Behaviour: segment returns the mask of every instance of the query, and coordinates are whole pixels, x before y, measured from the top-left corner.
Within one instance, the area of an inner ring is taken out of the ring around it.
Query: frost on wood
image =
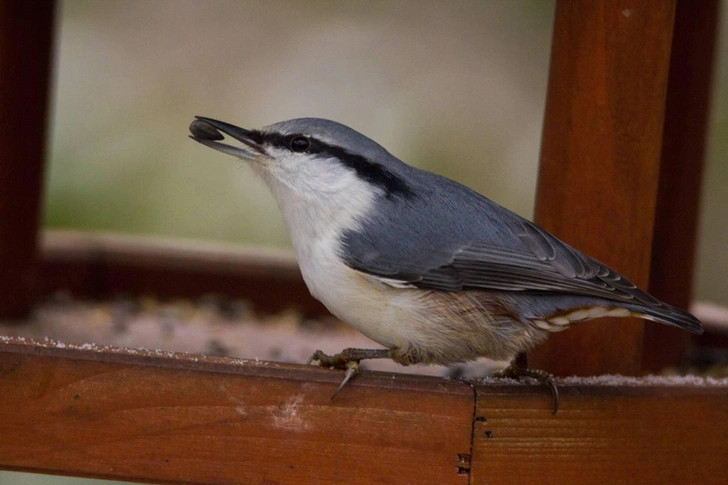
[[[666,376],[652,375],[637,377],[618,375],[600,375],[583,377],[575,376],[559,378],[554,378],[558,386],[617,386],[621,387],[652,386],[697,386],[728,387],[728,378],[717,378],[687,375],[683,376]],[[533,379],[527,378],[519,380],[511,379],[504,379],[488,377],[477,381],[482,384],[531,385],[538,382]]]
[[[47,337],[39,340],[18,336],[6,336],[0,335],[0,345],[19,345],[36,348],[69,350],[74,351],[93,352],[101,354],[126,355],[150,357],[158,357],[195,362],[199,362],[207,360],[213,361],[217,357],[156,349],[119,347],[108,345],[101,345],[93,343],[74,344],[65,342]],[[268,363],[264,361],[235,358],[226,358],[227,363],[235,365],[249,365],[253,362],[259,366],[264,366]]]

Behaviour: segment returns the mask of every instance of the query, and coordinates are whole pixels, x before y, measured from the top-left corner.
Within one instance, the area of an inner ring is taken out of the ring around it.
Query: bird
[[[500,375],[508,377],[533,376],[552,390],[554,414],[558,408],[558,390],[550,373],[521,365],[515,357],[571,325],[596,318],[634,316],[680,328],[697,335],[703,332],[699,319],[646,293],[616,271],[563,242],[544,229],[460,183],[404,163],[372,139],[338,122],[319,118],[296,118],[257,129],[248,129],[197,115],[189,127],[193,141],[248,162],[271,189],[291,238],[301,272],[310,293],[333,314],[379,344],[382,349],[345,349],[331,356],[317,350],[308,361],[347,371],[332,399],[358,371],[361,359],[388,358],[402,365],[421,364],[451,365],[484,357],[512,362]],[[235,144],[222,143],[230,137]]]

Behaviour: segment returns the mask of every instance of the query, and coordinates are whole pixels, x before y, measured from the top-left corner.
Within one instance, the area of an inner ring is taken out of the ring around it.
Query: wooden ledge
[[[74,346],[4,337],[0,343],[0,468],[168,483],[471,483],[623,483],[638,479],[642,483],[728,483],[728,381],[681,381],[671,384],[633,380],[622,386],[596,381],[580,384],[563,380],[560,412],[552,417],[548,393],[538,385],[489,383],[474,386],[438,378],[363,371],[333,402],[330,398],[343,373],[315,367],[144,350]]]
[[[302,483],[343,482],[354,476],[361,483],[401,483],[404,476],[416,483],[467,483],[467,473],[459,472],[462,456],[469,455],[474,394],[471,386],[441,379],[366,372],[333,401],[329,399],[342,376],[341,372],[305,366],[146,351],[58,346],[19,339],[6,339],[0,346],[0,468],[134,480],[186,483]]]
[[[165,298],[196,298],[204,294],[216,294],[229,297],[250,299],[260,311],[269,312],[294,307],[311,316],[329,315],[322,304],[310,296],[292,253],[232,244],[180,240],[156,237],[70,231],[43,231],[38,292],[45,296],[61,290],[86,298],[108,298],[121,294],[134,295],[147,294]]]
[[[682,483],[719,484],[728,483],[728,466],[725,459],[728,454],[728,382],[724,379],[708,385],[685,384],[681,385],[561,385],[561,407],[556,416],[550,417],[541,412],[544,397],[523,386],[492,389],[477,388],[476,414],[473,437],[473,454],[472,483],[493,485],[518,483],[543,485],[573,483],[604,484],[632,483],[653,484]]]

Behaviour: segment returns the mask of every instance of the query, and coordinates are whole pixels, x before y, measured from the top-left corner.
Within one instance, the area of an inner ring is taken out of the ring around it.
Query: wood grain
[[[646,288],[648,282],[658,184],[666,92],[675,2],[666,0],[631,0],[619,3],[608,0],[558,0],[556,9],[535,213],[535,221],[558,237],[621,272],[639,286]],[[590,375],[607,373],[636,374],[640,372],[643,329],[643,322],[632,319],[592,321],[556,335],[529,355],[529,365],[561,375]]]
[[[0,468],[169,483],[401,483],[404,476],[409,483],[466,484],[468,474],[458,472],[470,450],[473,392],[469,386],[441,379],[364,372],[333,400],[329,399],[343,373],[314,367],[153,352],[57,348],[52,345],[13,340],[0,346]]]
[[[0,0],[0,111],[0,317],[20,317],[25,316],[34,302],[37,265],[37,243],[45,151],[47,112],[54,2],[29,0],[20,1]]]
[[[649,289],[656,297],[684,309],[689,307],[692,295],[700,199],[713,68],[717,24],[719,16],[719,2],[715,0],[704,0],[700,2],[677,2],[666,103],[666,110],[656,215],[655,219]],[[673,328],[648,324],[645,328],[643,369],[654,372],[684,359],[692,339],[690,335]]]
[[[549,413],[546,395],[537,393],[525,386],[476,387],[477,398],[472,457],[472,484],[504,485],[515,484],[561,485],[574,483],[597,484],[728,484],[728,388],[691,386],[684,387],[662,386],[617,387],[613,386],[562,386],[561,408],[554,417]]]
[[[493,383],[474,386],[437,378],[366,372],[356,378],[333,402],[329,398],[342,373],[314,367],[116,348],[60,347],[53,343],[2,338],[0,348],[0,468],[165,483],[460,483],[483,484],[646,483],[727,483],[728,474],[728,383],[661,385],[560,384],[561,406],[557,416],[550,413],[550,396],[543,386]]]
[[[269,312],[289,308],[296,308],[308,316],[329,315],[324,306],[310,295],[293,255],[279,252],[226,244],[191,242],[150,237],[128,236],[68,231],[46,231],[42,237],[41,294],[47,295],[62,290],[86,298],[109,298],[119,295],[152,295],[162,298],[197,298],[205,294],[216,294],[228,297],[249,299],[258,311]]]

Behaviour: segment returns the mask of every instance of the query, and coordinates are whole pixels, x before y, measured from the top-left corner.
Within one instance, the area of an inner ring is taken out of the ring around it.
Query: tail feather
[[[637,315],[645,319],[680,328],[694,334],[699,335],[703,333],[703,327],[701,321],[691,314],[670,305],[662,303],[660,306],[637,306],[633,308],[627,307]]]
[[[655,299],[648,303],[627,303],[574,295],[540,295],[508,294],[508,298],[518,304],[513,307],[515,313],[533,322],[537,327],[551,332],[562,331],[572,324],[603,317],[621,317],[634,316],[676,327],[697,335],[704,333],[702,323],[690,313]]]

